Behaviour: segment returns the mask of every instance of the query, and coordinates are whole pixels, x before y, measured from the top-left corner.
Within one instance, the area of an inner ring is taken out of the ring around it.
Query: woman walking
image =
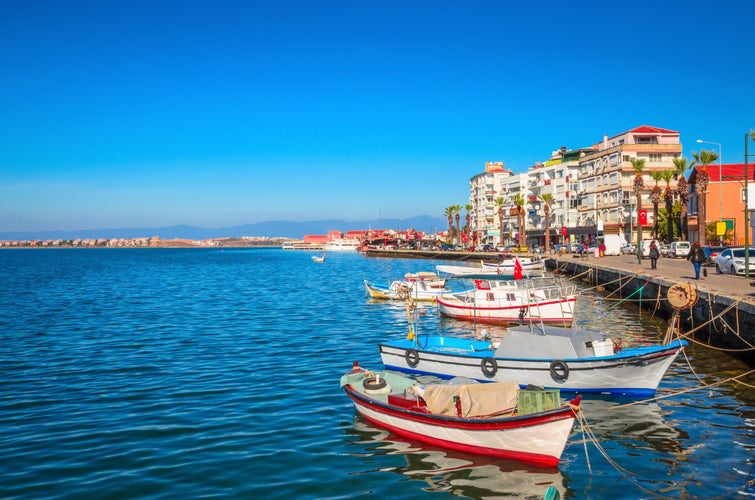
[[[695,279],[698,280],[700,279],[700,270],[702,265],[706,260],[705,253],[703,249],[699,244],[699,242],[695,241],[688,257],[688,258],[693,264],[695,272]]]
[[[650,245],[649,250],[649,255],[651,262],[651,269],[657,269],[657,261],[660,255],[660,253],[655,240],[653,240]]]

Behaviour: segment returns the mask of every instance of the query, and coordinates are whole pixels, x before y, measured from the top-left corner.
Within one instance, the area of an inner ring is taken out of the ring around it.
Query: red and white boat
[[[532,321],[547,324],[554,324],[566,327],[571,326],[576,300],[576,286],[545,279],[529,279],[525,280],[475,280],[475,288],[463,292],[439,295],[437,301],[441,315],[481,323],[502,324],[513,324]]]
[[[355,367],[341,378],[341,386],[353,402],[356,410],[365,419],[377,426],[391,431],[400,436],[453,450],[522,461],[541,466],[552,467],[558,465],[575,420],[581,396],[562,406],[558,391],[520,391],[517,382],[422,385],[410,378],[389,372],[373,372],[364,370],[355,363]]]

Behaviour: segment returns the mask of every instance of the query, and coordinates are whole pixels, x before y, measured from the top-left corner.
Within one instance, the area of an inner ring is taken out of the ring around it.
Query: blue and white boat
[[[434,335],[413,335],[406,339],[379,343],[382,361],[386,369],[419,374],[430,374],[445,378],[465,377],[485,382],[516,381],[522,386],[532,385],[569,392],[646,397],[652,396],[670,365],[687,343],[683,340],[672,341],[665,345],[638,346],[634,347],[624,346],[617,340],[607,339],[599,332],[574,328],[538,325],[510,327],[500,342]]]

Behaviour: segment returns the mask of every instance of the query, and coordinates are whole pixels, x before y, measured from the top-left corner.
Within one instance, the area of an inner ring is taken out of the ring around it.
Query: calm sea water
[[[0,498],[135,498],[154,499],[197,498],[541,498],[550,484],[557,487],[564,498],[742,498],[755,496],[753,484],[755,451],[755,389],[729,384],[639,405],[621,406],[626,400],[591,399],[582,404],[588,423],[606,455],[602,455],[576,426],[558,468],[547,469],[445,451],[397,438],[358,419],[348,398],[339,391],[339,378],[356,360],[366,367],[381,367],[376,342],[406,334],[406,318],[402,305],[367,301],[362,279],[384,282],[410,271],[434,270],[435,261],[370,259],[354,254],[329,254],[325,264],[312,263],[309,253],[274,249],[59,249],[55,250],[0,250]],[[578,301],[578,321],[624,336],[627,341],[656,341],[666,324],[632,308],[610,307],[589,294]],[[692,345],[687,351],[691,365],[679,358],[662,383],[660,393],[716,382],[749,370],[731,357]],[[472,335],[473,325],[438,317],[434,307],[425,307],[418,330]]]

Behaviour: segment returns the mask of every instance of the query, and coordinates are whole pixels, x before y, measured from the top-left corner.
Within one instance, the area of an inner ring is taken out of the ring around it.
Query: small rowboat
[[[402,300],[410,298],[419,301],[434,301],[440,294],[450,292],[446,287],[447,280],[431,272],[421,272],[417,273],[407,273],[402,280],[393,280],[390,285],[381,285],[368,280],[364,280],[366,291],[370,298],[375,299]]]
[[[566,405],[561,405],[559,391],[520,390],[516,382],[422,385],[410,378],[389,372],[373,372],[364,370],[355,363],[354,368],[341,378],[341,386],[354,404],[356,411],[369,422],[403,437],[454,450],[521,461],[547,467],[558,465],[575,420],[581,397],[579,396]]]

